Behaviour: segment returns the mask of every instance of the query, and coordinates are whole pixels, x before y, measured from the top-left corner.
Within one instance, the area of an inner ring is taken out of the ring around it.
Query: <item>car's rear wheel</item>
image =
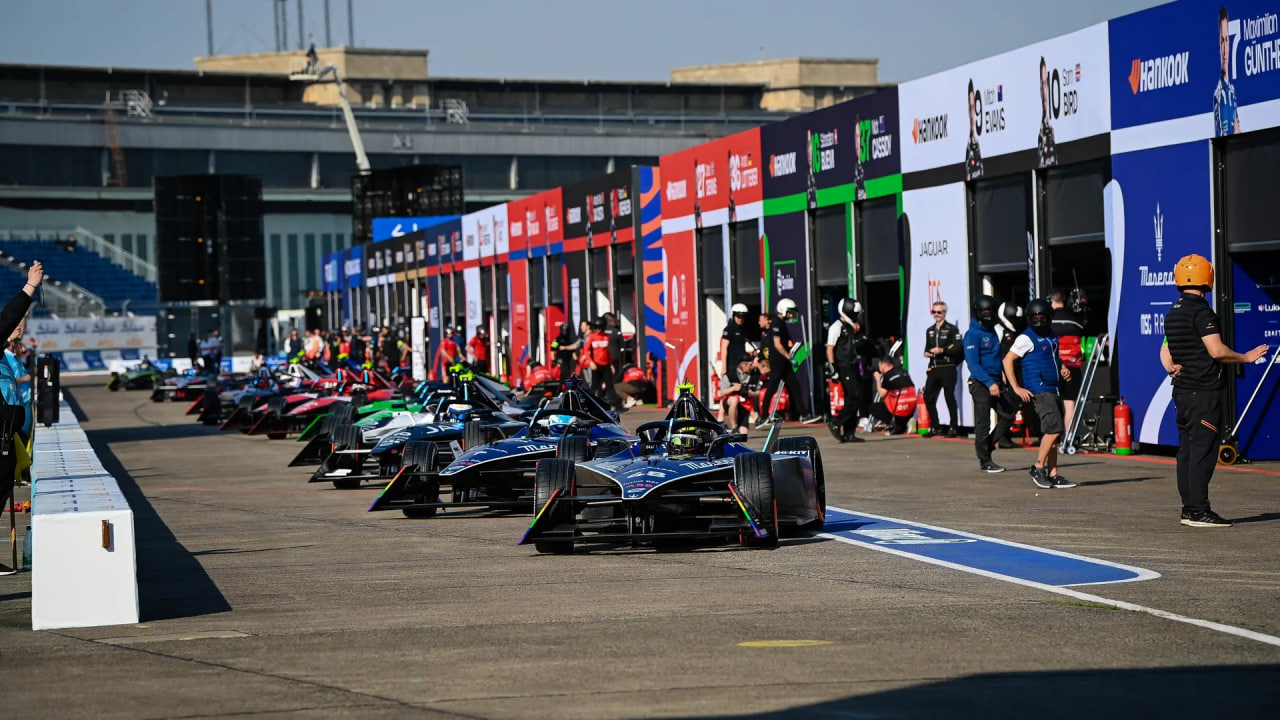
[[[334,432],[334,451],[359,449],[361,444],[362,436],[360,428],[347,424],[337,426]],[[333,486],[338,489],[356,489],[360,487],[361,481],[359,477],[343,477],[332,480]]]
[[[813,470],[817,500],[817,518],[798,526],[800,530],[809,531],[819,530],[823,527],[827,506],[825,487],[825,479],[820,450],[817,442],[813,437],[805,437],[781,438],[776,446],[778,451],[801,451],[807,454]]]
[[[354,412],[355,408],[352,402],[337,401],[333,405],[333,410],[331,414],[335,423],[348,423],[354,416]]]
[[[487,433],[481,422],[477,420],[472,420],[465,423],[463,429],[463,446],[465,450],[470,450],[487,444],[488,440]]]
[[[567,459],[557,458],[538,461],[535,474],[534,516],[546,506],[553,493],[558,489],[561,496],[572,495],[574,483],[574,462]],[[573,521],[572,506],[566,502],[558,502],[548,509],[548,514],[536,521],[549,527]],[[564,554],[571,553],[573,549],[573,540],[539,540],[534,543],[536,551],[540,553]]]
[[[769,454],[760,452],[752,452],[738,455],[734,458],[734,483],[743,499],[754,512],[757,525],[766,533],[766,537],[760,538],[751,532],[744,532],[742,536],[743,545],[768,548],[776,547],[779,535],[774,482],[772,471],[772,460]]]
[[[434,443],[427,441],[415,441],[405,444],[402,456],[402,472],[425,473],[434,473],[437,462],[437,450]],[[439,486],[434,477],[422,477],[424,478],[408,481],[411,488],[422,491],[414,497],[415,501],[435,503],[438,499]],[[438,507],[430,507],[406,508],[402,511],[405,517],[415,519],[433,518],[437,513]]]
[[[560,439],[557,448],[557,458],[568,460],[574,463],[585,462],[591,458],[591,450],[589,440],[586,436],[576,435],[566,435]]]

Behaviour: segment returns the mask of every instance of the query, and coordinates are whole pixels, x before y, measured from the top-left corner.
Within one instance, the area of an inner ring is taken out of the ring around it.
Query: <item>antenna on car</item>
[[[779,423],[775,423],[770,429],[765,441],[763,451],[767,453],[773,453],[777,439],[779,427]]]

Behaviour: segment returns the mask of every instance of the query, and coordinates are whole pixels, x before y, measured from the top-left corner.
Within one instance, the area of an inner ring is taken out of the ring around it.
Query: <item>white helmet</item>
[[[789,313],[795,312],[797,307],[795,301],[785,298],[777,302],[777,314],[784,317]]]
[[[734,303],[731,308],[731,315],[745,315],[749,312],[747,306],[742,303]]]
[[[847,298],[842,300],[839,306],[839,316],[846,322],[851,324],[859,321],[862,310],[860,302],[852,298]]]

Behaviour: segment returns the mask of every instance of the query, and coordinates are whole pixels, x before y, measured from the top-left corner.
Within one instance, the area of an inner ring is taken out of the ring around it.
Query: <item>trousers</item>
[[[1220,441],[1221,392],[1217,390],[1180,390],[1175,388],[1173,395],[1176,411],[1176,420],[1179,436],[1179,446],[1176,457],[1177,484],[1184,512],[1199,513],[1210,510],[1208,487],[1215,469]]]
[[[859,418],[866,415],[865,401],[862,395],[863,382],[853,366],[837,366],[841,384],[844,394],[844,406],[840,413],[831,419],[832,424],[840,428],[842,434],[849,434],[854,432]]]
[[[975,452],[980,464],[992,461],[992,452],[999,438],[1004,436],[1012,426],[1016,412],[1002,397],[991,396],[988,386],[971,379],[968,384],[974,407],[974,426]],[[997,414],[997,422],[993,431],[991,427],[990,414],[993,409]],[[1002,392],[1010,392],[1006,389]]]
[[[955,393],[958,371],[956,366],[940,366],[929,370],[923,392],[926,407],[931,421],[935,428],[940,428],[941,424],[936,409],[938,394],[942,393],[949,415],[951,426],[956,427],[958,423],[957,407]]]

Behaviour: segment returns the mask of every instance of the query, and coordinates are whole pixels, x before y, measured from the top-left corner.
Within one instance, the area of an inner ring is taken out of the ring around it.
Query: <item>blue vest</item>
[[[1058,339],[1052,335],[1041,335],[1028,328],[1021,333],[1030,339],[1035,347],[1022,358],[1022,385],[1035,394],[1050,392],[1057,392],[1059,375],[1058,356]]]

